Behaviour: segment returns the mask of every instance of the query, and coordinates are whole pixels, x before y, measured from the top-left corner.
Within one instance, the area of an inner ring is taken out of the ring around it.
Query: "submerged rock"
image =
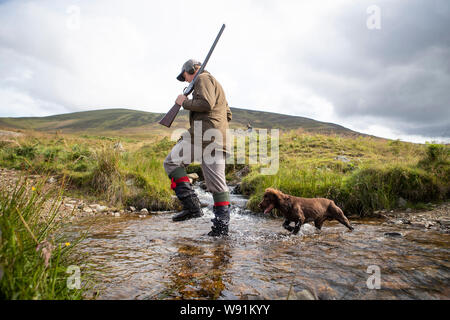
[[[288,300],[316,300],[315,296],[309,291],[305,289],[295,293],[293,292],[290,293]]]
[[[230,193],[233,194],[240,194],[242,193],[241,188],[241,183],[238,183],[231,191]]]
[[[402,234],[397,232],[387,232],[383,234],[386,236],[389,237],[402,237]]]
[[[197,173],[191,173],[187,174],[188,177],[191,183],[191,184],[195,182],[195,181],[199,179],[199,177]]]

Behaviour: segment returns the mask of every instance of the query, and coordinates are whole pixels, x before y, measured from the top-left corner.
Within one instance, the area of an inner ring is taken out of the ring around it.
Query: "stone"
[[[50,177],[48,180],[48,183],[55,183],[57,181],[54,177]]]
[[[309,291],[305,289],[296,293],[296,300],[316,300],[313,294]]]
[[[120,217],[120,213],[118,212],[113,212],[112,215],[116,217]]]
[[[74,205],[69,203],[67,203],[63,205],[65,205],[65,207],[72,209],[74,208]]]
[[[335,161],[336,160],[344,162],[350,162],[350,161],[347,157],[339,155],[340,156],[335,157]]]
[[[198,180],[199,178],[198,174],[196,173],[191,173],[187,174],[188,177],[194,181]]]
[[[148,214],[150,212],[145,208],[144,208],[140,210],[140,213],[144,214]]]
[[[99,212],[103,212],[108,210],[108,207],[101,205],[96,205],[96,210]]]
[[[124,152],[125,150],[122,145],[121,142],[118,142],[114,144],[114,149],[120,152]]]
[[[83,208],[83,212],[88,213],[92,213],[93,211],[94,210],[88,207],[84,207],[86,208]]]
[[[397,220],[396,219],[395,224],[411,224],[411,221],[405,218],[401,218]]]
[[[450,228],[450,220],[443,219],[439,219],[441,220],[438,220],[438,223],[442,226]]]
[[[135,212],[136,210],[137,209],[133,206],[130,206],[129,208],[131,212]]]
[[[429,229],[433,226],[435,225],[431,222],[428,221],[424,223],[426,224],[424,225],[426,229]]]
[[[397,201],[398,206],[401,207],[405,207],[407,203],[407,202],[404,198],[400,197],[399,197]]]
[[[383,234],[386,236],[391,237],[402,237],[402,234],[397,232],[387,232]]]
[[[406,211],[408,213],[409,213],[413,210],[411,208],[407,208]]]
[[[242,193],[241,188],[241,183],[238,183],[231,191],[230,193],[233,194],[240,194]]]

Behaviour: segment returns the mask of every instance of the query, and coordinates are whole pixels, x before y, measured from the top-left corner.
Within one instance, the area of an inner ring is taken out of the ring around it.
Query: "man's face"
[[[193,79],[195,76],[196,72],[193,74],[192,75],[188,73],[185,71],[183,75],[185,79],[185,81],[188,81],[186,82],[191,83]]]

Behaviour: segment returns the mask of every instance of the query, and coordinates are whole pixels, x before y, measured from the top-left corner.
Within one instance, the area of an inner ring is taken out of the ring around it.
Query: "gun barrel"
[[[198,76],[202,73],[206,66],[212,53],[214,50],[217,43],[225,28],[225,24],[223,24],[213,44],[208,53],[199,70],[192,81],[183,93],[186,97],[193,91],[194,85],[196,81]],[[163,118],[158,122],[166,127],[170,127],[181,107],[179,104],[175,104]]]

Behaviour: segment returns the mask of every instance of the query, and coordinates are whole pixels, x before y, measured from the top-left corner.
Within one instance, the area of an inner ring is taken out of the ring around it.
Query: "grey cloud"
[[[374,3],[370,1],[360,1],[356,4],[342,8],[332,17],[333,21],[318,31],[319,39],[315,40],[316,45],[306,48],[299,44],[295,45],[294,53],[302,57],[296,63],[309,70],[297,84],[310,88],[333,103],[336,115],[341,118],[355,118],[369,115],[380,120],[379,124],[393,122],[403,133],[449,137],[450,116],[450,39],[448,32],[450,28],[450,4],[447,0],[425,1],[378,1],[377,4],[381,10],[381,30],[369,30],[366,26],[367,13],[365,9]]]

